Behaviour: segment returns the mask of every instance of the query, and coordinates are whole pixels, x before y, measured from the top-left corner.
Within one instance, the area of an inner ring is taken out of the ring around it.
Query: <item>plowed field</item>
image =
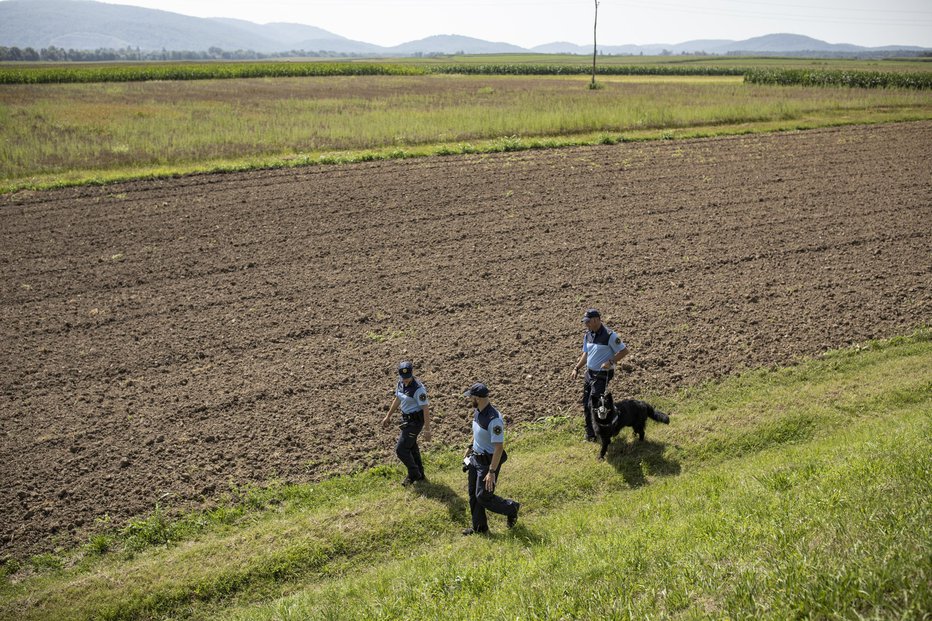
[[[378,426],[390,399],[396,362],[411,358],[430,392],[436,417],[434,441],[464,442],[469,428],[461,390],[478,379],[491,385],[494,401],[513,423],[576,409],[581,384],[568,378],[583,336],[579,318],[586,307],[596,306],[633,351],[613,385],[615,395],[644,395],[714,378],[749,367],[786,363],[846,344],[904,333],[932,321],[932,122],[743,137],[400,161],[194,177],[0,197],[0,556],[30,553],[86,535],[99,515],[119,522],[161,503],[181,506],[221,492],[230,482],[299,481],[394,460],[394,434]]]

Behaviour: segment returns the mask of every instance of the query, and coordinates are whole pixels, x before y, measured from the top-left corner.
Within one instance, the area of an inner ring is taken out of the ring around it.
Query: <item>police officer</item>
[[[619,336],[602,324],[600,312],[593,308],[586,311],[582,320],[587,328],[583,343],[583,351],[572,372],[572,378],[575,379],[583,366],[587,368],[582,401],[585,417],[586,440],[592,442],[596,440],[592,417],[598,399],[606,392],[608,382],[613,378],[615,364],[628,354],[628,349]]]
[[[467,451],[464,460],[464,468],[468,473],[468,491],[472,522],[472,527],[463,531],[464,535],[488,533],[486,509],[507,516],[507,527],[511,529],[517,522],[520,503],[508,499],[504,499],[494,494],[501,466],[508,457],[504,449],[504,422],[500,413],[489,401],[489,390],[483,383],[475,383],[463,394],[470,402],[474,410],[472,426],[473,432],[473,443]]]
[[[407,468],[407,475],[401,484],[406,486],[425,479],[424,471],[417,439],[422,430],[426,441],[430,441],[431,437],[429,402],[426,390],[423,384],[414,377],[412,362],[404,361],[398,365],[399,380],[396,385],[394,399],[386,415],[382,421],[382,426],[387,427],[393,414],[400,408],[402,417],[401,430],[396,447],[396,454]]]

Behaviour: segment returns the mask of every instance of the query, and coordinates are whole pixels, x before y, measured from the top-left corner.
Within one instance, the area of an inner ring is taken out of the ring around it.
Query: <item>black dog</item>
[[[644,441],[646,420],[649,418],[661,423],[669,424],[670,419],[668,415],[656,409],[646,402],[632,399],[625,399],[615,405],[610,394],[603,394],[599,399],[592,414],[595,431],[601,442],[601,449],[599,455],[600,461],[604,458],[612,438],[618,434],[623,427],[632,427],[640,441]]]

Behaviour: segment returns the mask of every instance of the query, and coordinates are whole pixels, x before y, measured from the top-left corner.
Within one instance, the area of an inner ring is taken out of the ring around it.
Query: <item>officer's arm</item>
[[[496,442],[498,443],[493,443],[494,451],[490,466],[490,470],[495,473],[497,473],[500,463],[501,458],[503,451],[503,442]]]
[[[623,358],[628,355],[629,351],[628,347],[626,346],[614,355],[614,359],[613,357],[614,362],[618,362],[619,361]]]
[[[423,432],[425,435],[425,439],[430,439],[431,431],[431,422],[430,415],[429,406],[423,406],[422,409],[424,420]]]
[[[503,452],[503,442],[493,443],[494,451],[489,470],[484,479],[485,487],[489,492],[493,492],[494,490],[497,479],[497,472],[500,464],[501,456]]]
[[[583,351],[574,368],[573,372],[574,378],[576,374],[578,374],[579,370],[585,366],[587,361],[587,352]]]
[[[393,414],[398,409],[400,401],[396,394],[388,411],[384,417],[381,422],[383,426],[388,425],[390,418]]]

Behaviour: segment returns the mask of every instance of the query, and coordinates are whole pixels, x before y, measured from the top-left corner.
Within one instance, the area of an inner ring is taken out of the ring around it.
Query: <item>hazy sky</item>
[[[567,41],[583,44],[592,40],[593,0],[167,0],[124,0],[112,2],[159,9],[200,17],[232,17],[260,23],[293,22],[320,27],[345,37],[388,46],[436,34],[457,34],[495,41],[503,41],[527,47],[554,41]],[[601,0],[599,8],[599,40],[606,45],[664,43],[676,43],[696,39],[744,39],[769,33],[788,32],[810,36],[830,42],[875,46],[896,44],[932,47],[932,0],[791,0],[785,3],[774,0]]]

